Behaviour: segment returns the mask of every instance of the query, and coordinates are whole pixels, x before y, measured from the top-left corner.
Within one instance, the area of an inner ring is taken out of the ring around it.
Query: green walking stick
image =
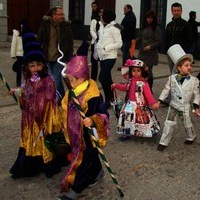
[[[122,191],[114,174],[105,156],[105,155],[100,147],[99,143],[95,136],[91,127],[88,127],[89,133],[91,136],[101,157],[111,177],[113,181],[116,185],[116,187],[121,197],[124,197],[124,193]],[[85,119],[86,117],[83,111],[82,110],[82,109],[78,100],[73,90],[71,89],[69,90],[70,94],[73,99],[76,106],[80,113],[82,118]]]
[[[121,188],[120,187],[116,178],[107,160],[105,155],[100,147],[99,143],[95,136],[91,127],[88,127],[89,131],[89,133],[91,136],[102,159],[112,179],[115,184],[118,191],[121,197],[124,197],[124,193],[123,193]],[[69,93],[73,99],[74,102],[81,115],[81,116],[84,120],[86,118],[85,114],[82,109],[77,97],[76,96],[70,83],[69,79],[66,77],[64,72],[67,67],[66,64],[60,61],[63,56],[63,52],[60,49],[59,45],[58,44],[58,49],[61,54],[61,57],[58,58],[58,62],[65,67],[64,68],[62,71],[62,76],[65,77],[65,82],[69,90]]]
[[[10,90],[11,89],[9,85],[3,76],[1,72],[0,73],[0,77],[8,90],[9,92]],[[15,94],[12,95],[14,99],[18,104],[17,96],[16,98]]]

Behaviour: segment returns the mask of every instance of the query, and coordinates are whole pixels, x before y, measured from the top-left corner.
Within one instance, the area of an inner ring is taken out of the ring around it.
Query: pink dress
[[[128,91],[128,99],[122,108],[120,114],[117,127],[117,133],[119,134],[132,135],[142,137],[151,137],[155,134],[160,130],[159,122],[157,120],[154,112],[150,109],[149,105],[153,105],[156,102],[152,94],[148,84],[144,79],[140,77],[141,78],[132,78],[130,84],[116,84],[116,89],[123,91]]]

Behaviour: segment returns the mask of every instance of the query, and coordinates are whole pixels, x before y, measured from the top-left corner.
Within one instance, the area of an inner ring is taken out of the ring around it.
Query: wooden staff
[[[123,193],[121,188],[120,187],[116,178],[107,160],[105,155],[100,147],[99,143],[93,132],[92,128],[90,127],[88,127],[89,134],[90,134],[93,140],[100,155],[100,156],[102,159],[112,179],[115,184],[118,191],[121,197],[124,197],[124,193]],[[65,81],[69,90],[69,93],[73,99],[74,102],[81,115],[81,116],[84,120],[86,118],[85,114],[82,109],[77,97],[76,96],[74,92],[68,79],[66,78],[67,80]]]
[[[100,147],[99,143],[96,137],[95,136],[93,131],[91,127],[88,127],[89,133],[91,136],[102,159],[112,179],[115,184],[118,191],[121,197],[124,197],[124,194],[121,189],[115,176],[114,175],[113,171],[112,171],[111,167],[110,167],[105,155]],[[66,69],[67,65],[59,60],[63,59],[62,58],[64,54],[63,53],[60,49],[59,45],[58,44],[58,49],[61,54],[61,57],[58,58],[58,62],[62,65],[64,66],[64,68],[62,72],[62,76],[65,77],[65,82],[69,90],[69,93],[73,99],[76,106],[80,113],[82,118],[84,119],[86,118],[85,114],[82,109],[77,97],[76,96],[70,83],[69,79],[65,76],[64,71]]]
[[[9,85],[3,76],[1,72],[0,73],[0,77],[8,90],[9,92],[11,89]],[[12,95],[15,101],[18,103],[17,97],[16,97],[14,93],[12,94],[14,95]]]

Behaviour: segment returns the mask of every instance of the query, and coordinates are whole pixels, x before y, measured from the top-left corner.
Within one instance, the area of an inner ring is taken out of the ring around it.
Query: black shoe
[[[120,137],[119,140],[121,141],[125,141],[131,139],[131,136],[127,135],[124,135]]]
[[[185,140],[184,144],[191,145],[193,144],[196,139],[195,137],[194,140],[190,141],[189,140]]]
[[[93,182],[90,183],[89,186],[95,186],[105,175],[105,173],[103,169],[101,169],[101,170]]]
[[[159,151],[163,151],[167,146],[159,144],[157,147],[158,152]]]

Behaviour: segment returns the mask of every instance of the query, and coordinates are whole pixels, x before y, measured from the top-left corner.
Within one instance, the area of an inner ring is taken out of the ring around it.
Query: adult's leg
[[[54,80],[57,92],[58,103],[60,103],[60,102],[64,96],[65,92],[62,80],[62,77],[61,72],[63,68],[63,66],[57,62],[49,62],[48,65],[48,69],[50,76],[51,74]]]
[[[21,70],[19,71],[17,71],[16,74],[16,86],[19,87],[21,86],[21,72],[22,74]]]
[[[20,87],[21,85],[21,80],[22,72],[23,58],[22,56],[17,56],[18,68],[17,72],[16,73],[16,83],[17,87]]]
[[[95,60],[93,56],[94,52],[94,44],[92,44],[91,47],[91,79],[95,80],[96,81],[98,73],[98,61],[96,59]]]
[[[105,103],[108,104],[108,108],[110,106],[109,102],[113,100],[113,93],[111,89],[111,86],[113,82],[112,80],[111,71],[116,61],[116,59],[106,59],[108,60],[104,60],[100,62],[101,70],[99,76],[99,80],[102,86],[103,92],[104,90]]]
[[[130,58],[130,54],[129,51],[131,43],[128,41],[129,42],[124,42],[121,49],[122,49],[122,54],[123,62],[123,66],[125,64],[126,60]]]
[[[152,91],[153,83],[153,66],[148,66],[149,70],[149,74],[148,81],[151,91]]]

